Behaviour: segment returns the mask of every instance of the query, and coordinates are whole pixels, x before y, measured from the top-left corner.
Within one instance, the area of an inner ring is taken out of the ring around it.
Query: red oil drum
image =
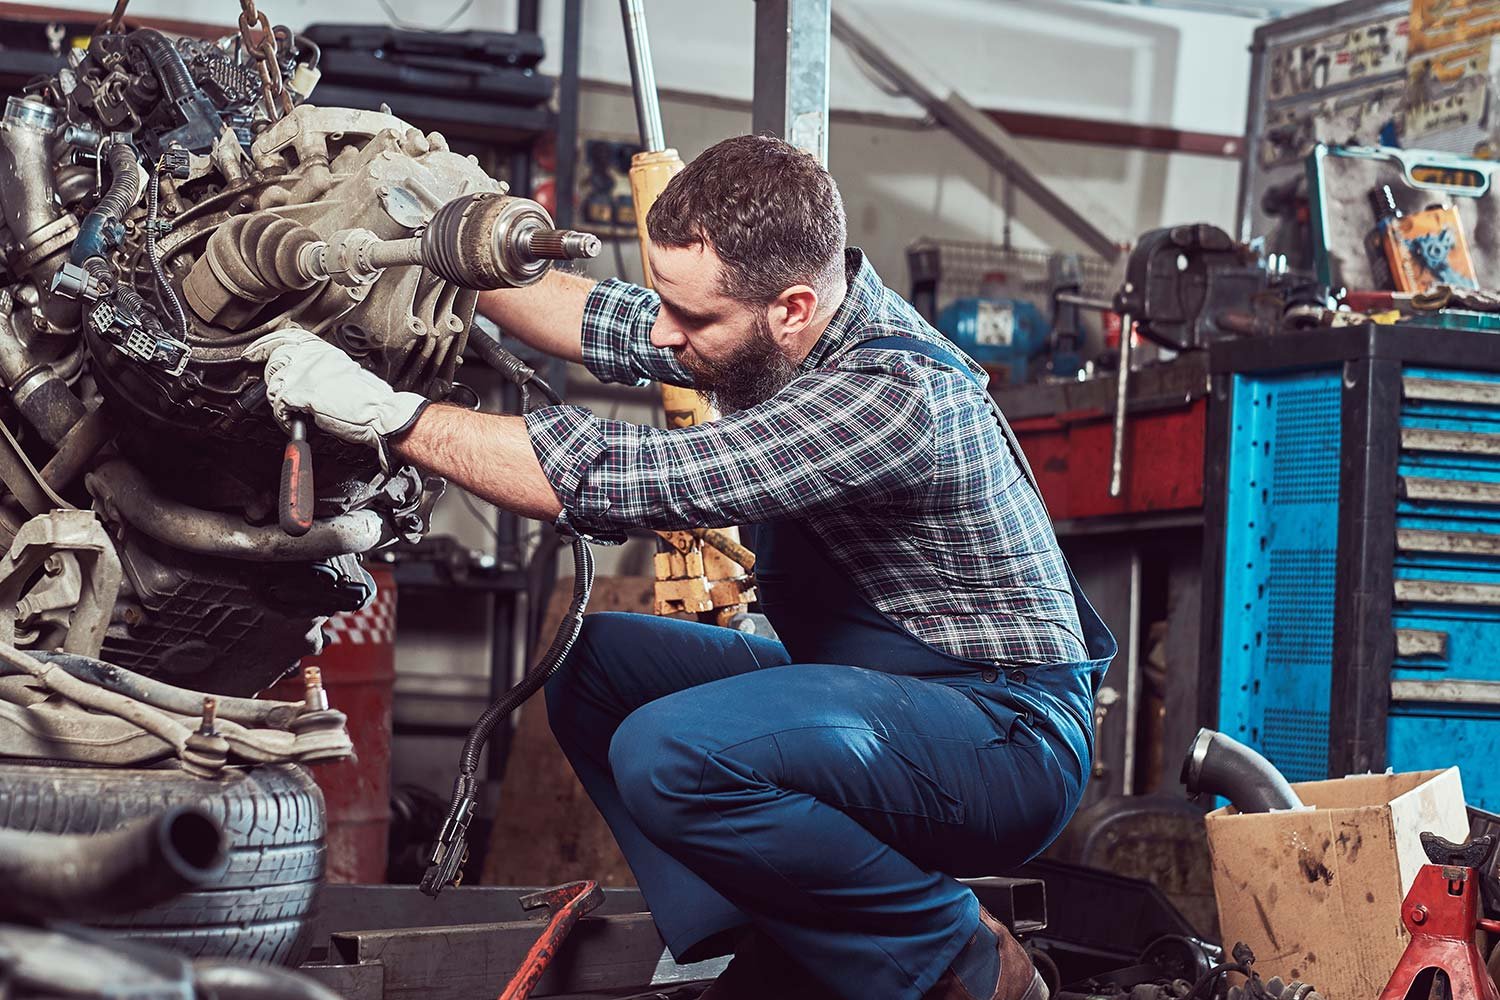
[[[361,611],[336,615],[323,626],[326,642],[323,653],[305,658],[300,665],[320,668],[330,707],[345,713],[356,756],[344,761],[311,765],[308,769],[323,792],[327,809],[327,880],[344,883],[383,883],[387,866],[391,769],[392,707],[395,673],[396,585],[391,567],[368,563],[365,567],[377,584],[377,594],[371,605]],[[262,697],[301,702],[305,692],[299,675],[292,675],[267,690]]]

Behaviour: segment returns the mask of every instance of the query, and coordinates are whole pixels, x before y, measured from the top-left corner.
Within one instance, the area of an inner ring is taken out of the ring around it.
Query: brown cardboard
[[[1455,767],[1440,771],[1358,776],[1292,785],[1309,810],[1244,815],[1227,806],[1205,817],[1216,897],[1225,949],[1242,940],[1255,951],[1257,972],[1312,983],[1327,1000],[1367,1000],[1380,994],[1409,940],[1401,921],[1400,904],[1425,858],[1418,835],[1427,830],[1461,843],[1469,833],[1459,770]]]

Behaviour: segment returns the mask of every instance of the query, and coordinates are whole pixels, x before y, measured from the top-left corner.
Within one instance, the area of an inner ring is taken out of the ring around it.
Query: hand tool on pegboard
[[[557,954],[567,936],[582,917],[603,904],[604,896],[597,882],[584,879],[522,896],[519,901],[522,908],[528,910],[546,907],[552,911],[552,916],[542,933],[525,956],[516,973],[499,996],[499,1000],[524,1000],[529,996]]]
[[[1451,1000],[1500,1000],[1500,994],[1474,941],[1476,928],[1500,934],[1500,921],[1480,918],[1481,880],[1496,846],[1495,836],[1485,835],[1460,846],[1429,832],[1422,832],[1420,840],[1430,862],[1419,871],[1402,904],[1402,922],[1412,938],[1379,1000],[1404,1000],[1412,996],[1445,996]],[[1435,980],[1440,972],[1448,981],[1444,991]]]
[[[755,599],[752,580],[746,575],[750,567],[692,532],[659,532],[666,545],[655,559],[655,614],[700,618],[724,625]],[[652,287],[646,218],[657,197],[684,165],[676,150],[665,145],[642,0],[620,0],[643,152],[634,155],[629,173],[646,287]],[[689,389],[664,384],[660,385],[667,428],[689,427],[715,419],[718,414],[704,397]],[[717,529],[723,538],[748,555],[740,544],[736,527]]]

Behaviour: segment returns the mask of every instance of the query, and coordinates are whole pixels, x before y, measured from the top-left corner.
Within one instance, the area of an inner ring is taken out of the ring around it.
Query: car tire
[[[47,833],[88,834],[109,832],[137,818],[155,815],[172,806],[196,806],[220,822],[229,841],[229,866],[224,874],[208,886],[133,913],[97,921],[93,924],[124,937],[150,942],[192,957],[226,957],[293,965],[301,959],[308,943],[301,940],[322,879],[325,861],[325,814],[321,792],[303,768],[289,764],[226,768],[218,779],[202,779],[176,768],[145,769],[51,766],[30,762],[0,761],[0,828]]]

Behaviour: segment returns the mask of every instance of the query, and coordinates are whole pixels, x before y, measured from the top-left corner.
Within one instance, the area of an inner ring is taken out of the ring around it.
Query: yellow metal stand
[[[746,575],[746,568],[713,546],[705,546],[701,537],[689,531],[659,532],[670,548],[655,557],[655,612],[659,615],[694,618],[722,625],[745,610],[746,604],[755,599],[752,580]],[[638,153],[632,160],[630,179],[646,287],[653,285],[648,249],[647,214],[666,184],[685,166],[674,148]],[[663,384],[661,390],[667,428],[687,427],[715,419],[718,414],[703,396],[689,389]],[[733,544],[739,544],[738,530],[731,527],[721,531]]]

